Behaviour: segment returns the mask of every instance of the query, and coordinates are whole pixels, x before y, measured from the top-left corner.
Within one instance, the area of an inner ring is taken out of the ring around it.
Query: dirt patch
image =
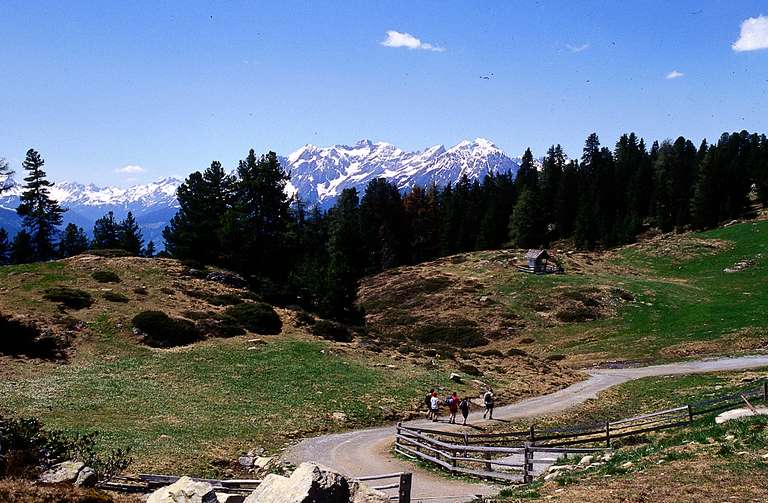
[[[719,338],[711,340],[686,342],[673,345],[661,350],[660,354],[666,357],[675,358],[684,358],[702,355],[727,353],[732,354],[738,352],[746,352],[758,350],[765,350],[768,346],[768,330],[764,328],[752,327],[746,327]]]
[[[126,495],[102,491],[94,489],[81,489],[65,485],[45,486],[38,485],[31,481],[16,479],[0,480],[0,501],[7,503],[138,503],[142,501],[141,497],[137,495]]]

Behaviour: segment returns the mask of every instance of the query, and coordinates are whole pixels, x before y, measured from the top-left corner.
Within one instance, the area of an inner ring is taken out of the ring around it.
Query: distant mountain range
[[[341,145],[322,147],[307,144],[279,161],[292,176],[287,191],[292,195],[297,193],[309,206],[317,204],[322,208],[329,208],[344,188],[356,187],[362,197],[367,182],[376,178],[388,179],[404,191],[416,186],[427,186],[434,183],[440,186],[457,181],[465,175],[470,179],[482,180],[490,173],[516,173],[521,159],[509,156],[488,140],[479,138],[472,141],[464,141],[450,148],[438,145],[414,152],[406,152],[391,144],[362,140],[351,146]],[[125,189],[113,187],[100,187],[73,182],[56,183],[51,193],[68,210],[65,214],[65,223],[73,222],[90,232],[96,219],[112,210],[118,218],[124,218],[128,211],[133,212],[144,233],[145,241],[152,240],[162,248],[162,230],[178,209],[175,193],[182,180],[174,178],[165,178],[153,183],[138,185]],[[20,228],[20,221],[15,213],[22,187],[14,182],[12,188],[0,196],[0,225],[13,234]]]

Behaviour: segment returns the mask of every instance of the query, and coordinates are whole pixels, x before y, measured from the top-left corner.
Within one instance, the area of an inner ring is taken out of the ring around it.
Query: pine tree
[[[15,236],[11,246],[10,262],[14,264],[20,264],[34,262],[36,258],[36,252],[31,235],[25,230],[20,230]]]
[[[177,197],[180,209],[163,232],[166,250],[176,257],[194,259],[204,263],[220,263],[224,252],[222,246],[222,233],[223,217],[231,207],[235,181],[233,177],[226,174],[220,162],[214,161],[203,173],[198,172],[191,174],[177,190]]]
[[[0,265],[4,265],[8,264],[10,256],[11,245],[8,239],[8,233],[4,228],[0,228]]]
[[[517,173],[516,182],[518,192],[521,193],[527,189],[538,189],[539,181],[539,175],[535,165],[533,156],[530,148],[527,148],[521,159],[521,164]]]
[[[119,225],[114,216],[114,213],[111,211],[94,222],[93,234],[92,249],[112,249],[119,248],[120,244],[119,229]]]
[[[362,240],[367,271],[371,273],[379,271],[406,263],[408,244],[410,240],[409,231],[399,190],[395,185],[382,178],[377,178],[369,182],[360,203],[360,221]]]
[[[147,244],[144,252],[144,256],[149,258],[153,258],[154,257],[156,253],[154,241],[150,240]]]
[[[343,190],[337,202],[329,214],[329,234],[327,247],[329,260],[326,285],[326,293],[324,309],[327,315],[339,319],[348,319],[354,310],[354,303],[356,298],[358,281],[362,275],[360,225],[360,211],[356,189],[352,188]]]
[[[541,217],[541,206],[537,189],[526,189],[519,195],[509,222],[509,237],[511,245],[521,248],[534,248],[543,245],[544,234],[543,221]]]
[[[142,249],[144,244],[142,231],[140,229],[131,211],[129,211],[125,219],[118,225],[118,234],[119,248],[124,250],[135,256],[141,255]]]
[[[29,175],[24,178],[25,183],[24,191],[20,197],[20,204],[16,210],[18,215],[23,218],[23,224],[31,239],[35,260],[49,260],[55,256],[54,237],[58,227],[62,222],[62,216],[65,210],[61,208],[57,202],[50,197],[50,189],[54,184],[46,179],[46,174],[43,170],[44,161],[38,152],[30,148],[22,165]]]
[[[84,230],[73,223],[69,223],[62,234],[59,244],[59,256],[66,258],[72,256],[77,255],[87,250],[89,246],[89,242]]]

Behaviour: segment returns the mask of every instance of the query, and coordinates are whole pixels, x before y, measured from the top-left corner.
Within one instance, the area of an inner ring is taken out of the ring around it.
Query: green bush
[[[482,373],[476,366],[469,364],[459,364],[459,371],[471,376],[477,377],[482,375]]]
[[[93,279],[100,283],[119,283],[121,280],[119,276],[115,273],[111,271],[96,271],[91,274]]]
[[[556,317],[559,321],[567,323],[576,322],[581,322],[593,320],[599,318],[598,313],[589,307],[583,306],[577,306],[575,307],[560,311],[556,313]]]
[[[211,337],[218,337],[225,338],[237,336],[246,334],[245,330],[239,322],[230,316],[224,315],[214,315],[198,320],[197,326],[202,332]]]
[[[108,301],[113,302],[121,303],[125,303],[129,302],[129,298],[121,293],[109,291],[102,294],[103,298]]]
[[[296,324],[299,326],[310,326],[315,324],[316,320],[313,315],[303,310],[298,310],[296,313]]]
[[[225,315],[230,317],[237,321],[242,327],[251,332],[263,335],[269,335],[280,334],[282,327],[282,322],[279,316],[274,309],[270,305],[263,303],[244,303],[228,307],[224,312]]]
[[[0,315],[0,354],[19,356],[23,355],[28,357],[49,359],[62,356],[62,351],[64,347],[63,340],[54,336],[41,334],[39,329],[32,323],[12,318],[8,316]]]
[[[89,293],[85,291],[77,289],[65,287],[54,287],[46,290],[44,292],[43,298],[53,302],[59,302],[64,306],[73,309],[81,309],[89,307],[93,304],[93,299]]]
[[[312,333],[316,336],[321,338],[338,342],[350,342],[353,338],[352,334],[347,327],[337,322],[326,320],[317,320],[312,327]]]
[[[482,331],[472,322],[468,320],[459,320],[451,324],[436,323],[429,325],[419,326],[414,329],[413,338],[422,343],[427,344],[440,344],[449,345],[455,347],[475,347],[487,344],[488,340],[483,335]]]
[[[192,321],[176,318],[172,318],[160,311],[145,311],[136,315],[132,321],[135,328],[144,334],[143,342],[152,347],[161,347],[161,348],[187,345],[202,339],[203,335]]]

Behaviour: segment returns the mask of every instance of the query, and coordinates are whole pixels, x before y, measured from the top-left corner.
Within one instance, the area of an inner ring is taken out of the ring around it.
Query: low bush
[[[483,350],[477,351],[478,354],[489,357],[495,357],[502,358],[505,356],[503,352],[498,349],[487,349]]]
[[[578,306],[559,311],[555,315],[558,320],[565,323],[591,321],[596,319],[599,317],[596,311],[586,306]]]
[[[236,294],[224,293],[226,294],[211,295],[207,300],[207,302],[213,305],[218,306],[225,306],[242,304],[243,302],[242,298]]]
[[[121,293],[109,291],[108,292],[104,292],[102,296],[106,300],[110,302],[125,303],[129,302],[129,298]]]
[[[419,326],[414,329],[413,338],[422,343],[427,344],[442,344],[454,347],[475,347],[487,344],[488,340],[484,336],[481,330],[472,322],[468,320],[461,320],[452,324],[442,324],[438,322],[428,325]]]
[[[559,354],[554,354],[546,356],[548,357],[545,358],[550,361],[561,361],[565,359],[566,357],[565,355]]]
[[[54,287],[46,290],[44,292],[43,298],[50,301],[59,303],[68,308],[75,309],[81,309],[89,307],[93,304],[93,299],[89,293],[85,291],[77,289],[65,287]]]
[[[520,356],[527,356],[528,354],[527,352],[521,349],[515,348],[513,348],[508,350],[506,354],[511,357]]]
[[[100,283],[119,283],[121,280],[119,276],[115,273],[111,271],[96,271],[91,274],[93,279]]]
[[[194,259],[184,259],[179,262],[184,266],[189,269],[194,269],[203,271],[207,269],[206,265],[199,261]]]
[[[118,449],[104,452],[98,449],[96,433],[68,435],[59,430],[47,430],[40,421],[30,418],[8,418],[0,416],[0,478],[36,478],[41,472],[62,461],[71,460],[83,462],[95,470],[100,481],[107,481],[127,468],[131,462],[129,449]]]
[[[174,295],[175,293],[176,292],[172,289],[167,287],[163,287],[160,289],[161,293],[168,295]]]
[[[481,376],[482,372],[475,366],[470,364],[459,364],[459,371],[467,375],[475,377]]]
[[[270,335],[279,334],[282,329],[282,322],[279,316],[274,309],[270,305],[263,303],[244,303],[228,307],[224,312],[225,315],[230,317],[237,321],[242,327],[251,332],[263,335]]]
[[[316,321],[313,315],[303,310],[297,310],[296,313],[296,324],[299,326],[309,326],[314,325]]]
[[[52,335],[43,335],[35,325],[25,320],[19,320],[8,316],[0,315],[0,354],[15,356],[24,356],[49,359],[60,357],[64,348],[63,340]]]
[[[315,336],[338,342],[349,342],[353,339],[352,334],[347,327],[339,323],[327,320],[319,320],[312,326],[312,332]]]
[[[246,334],[245,330],[239,322],[230,316],[224,315],[215,315],[200,319],[197,323],[197,327],[204,333],[210,337],[216,337],[225,338],[237,336]]]
[[[152,347],[158,347],[163,348],[187,345],[202,339],[203,335],[192,321],[176,318],[172,318],[160,311],[145,311],[136,315],[132,321],[133,325],[136,329],[144,334],[143,342]]]
[[[148,290],[144,287],[140,286],[133,289],[133,291],[135,294],[144,296],[148,295]]]

